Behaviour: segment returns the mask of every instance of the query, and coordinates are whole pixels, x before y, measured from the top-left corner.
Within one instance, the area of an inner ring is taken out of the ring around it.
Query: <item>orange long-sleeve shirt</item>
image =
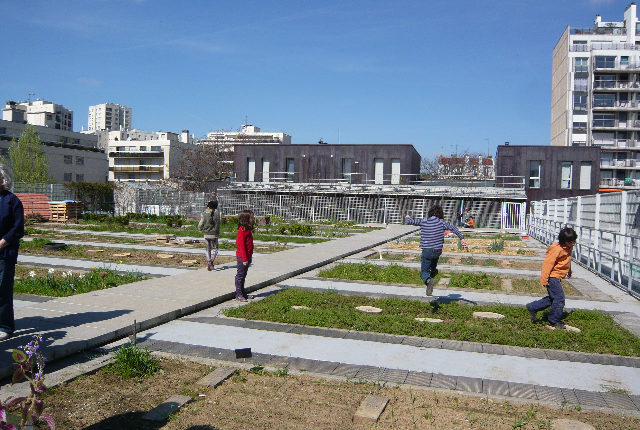
[[[550,277],[559,278],[565,278],[568,273],[571,269],[571,255],[572,247],[563,247],[557,242],[550,246],[546,252],[545,258],[541,268],[540,282],[542,286],[546,286]]]

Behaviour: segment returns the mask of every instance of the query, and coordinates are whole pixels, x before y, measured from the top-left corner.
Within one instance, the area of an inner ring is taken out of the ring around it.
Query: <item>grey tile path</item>
[[[43,349],[50,359],[60,358],[81,350],[105,344],[128,335],[133,331],[132,322],[136,321],[138,332],[215,305],[233,298],[235,270],[208,271],[201,269],[184,271],[176,275],[156,278],[65,298],[56,298],[46,302],[32,304],[15,309],[16,329],[14,337],[0,344],[0,377],[9,375],[11,371],[11,350],[30,341],[30,334],[39,333],[43,335]],[[255,258],[247,276],[246,289],[251,292],[364,250],[397,238],[414,231],[415,227],[396,225],[391,225],[385,229],[262,256]],[[47,264],[69,267],[78,267],[72,259],[50,259]],[[20,261],[34,264],[46,264],[41,257],[21,256]],[[86,260],[87,268],[91,268],[97,263]]]

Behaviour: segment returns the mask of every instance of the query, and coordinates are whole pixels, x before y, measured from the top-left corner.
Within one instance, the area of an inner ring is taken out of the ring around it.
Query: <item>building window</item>
[[[593,103],[594,107],[614,107],[615,103],[615,94],[607,93],[594,93],[594,99]]]
[[[73,156],[69,155],[64,155],[64,164],[73,164]]]
[[[76,174],[76,182],[83,182],[84,180],[84,174]]]
[[[78,156],[76,156],[76,164],[79,165],[84,165],[84,157]]]
[[[627,66],[629,63],[629,57],[627,56],[621,56],[620,62],[621,66]]]
[[[286,161],[286,165],[287,179],[292,180],[294,179],[295,169],[295,160],[292,158],[287,158]]]
[[[6,135],[6,128],[4,127],[0,127],[0,135]]]
[[[125,151],[125,147],[123,146],[117,146],[116,149],[117,152],[123,152]]]
[[[147,146],[140,146],[139,149],[141,151],[147,151]]]
[[[529,178],[529,188],[540,188],[541,182],[541,161],[530,161]]]
[[[614,56],[596,56],[595,59],[595,68],[615,68],[615,63],[616,57]]]
[[[343,176],[346,180],[351,178],[352,170],[352,159],[350,158],[343,158],[342,161],[342,172]]]
[[[63,181],[66,182],[71,182],[72,180],[72,173],[64,173],[64,176]]]
[[[161,146],[151,146],[151,151],[161,151]]]
[[[593,127],[615,127],[615,115],[612,113],[594,113],[593,118]]]
[[[587,72],[588,70],[588,58],[575,58],[575,72]]]
[[[572,185],[572,162],[567,162],[565,161],[561,163],[561,189],[571,189]]]
[[[587,190],[591,189],[591,168],[592,162],[581,162],[580,169],[580,190]]]
[[[574,111],[581,111],[586,112],[587,106],[587,94],[585,93],[574,93]]]
[[[587,125],[587,123],[585,122],[573,122],[573,126],[574,132],[586,133]]]

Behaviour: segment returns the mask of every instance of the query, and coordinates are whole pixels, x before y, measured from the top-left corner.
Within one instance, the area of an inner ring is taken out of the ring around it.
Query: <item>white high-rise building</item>
[[[64,106],[43,100],[37,100],[33,102],[20,102],[8,101],[3,111],[3,120],[12,122],[25,123],[52,128],[60,130],[73,131],[73,111],[65,108]]]
[[[103,131],[127,131],[132,129],[132,109],[118,104],[105,103],[92,106],[89,107],[88,120],[88,132]]]
[[[236,144],[291,144],[291,136],[282,132],[262,132],[259,127],[248,124],[244,124],[239,132],[231,131],[221,131],[209,132],[206,139],[201,139],[199,143],[212,144],[223,144],[232,147]]]
[[[600,172],[602,188],[613,187],[623,189],[640,188],[640,32],[635,3],[631,3],[624,12],[624,20],[620,22],[604,22],[598,14],[592,27],[584,29],[567,27],[553,50],[551,113],[551,145],[568,146],[586,146],[597,145],[602,148]],[[562,171],[563,180],[572,176],[571,166]]]

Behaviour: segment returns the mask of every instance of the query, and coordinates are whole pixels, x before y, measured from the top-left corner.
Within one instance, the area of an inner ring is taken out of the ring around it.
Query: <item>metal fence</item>
[[[636,297],[640,298],[640,191],[626,192],[627,191],[561,199],[537,201],[531,202],[528,228],[530,235],[548,245],[556,241],[559,230],[565,226],[572,226],[579,236],[573,254],[575,261],[606,278],[613,283]]]
[[[83,205],[84,212],[104,212],[113,213],[114,209],[114,201],[112,197],[96,196],[90,196],[80,195],[73,189],[61,184],[27,183],[16,182],[13,186],[13,193],[40,194],[47,196],[50,201],[62,201],[67,200],[82,201]],[[33,212],[33,208],[25,207],[25,211],[29,211]]]

